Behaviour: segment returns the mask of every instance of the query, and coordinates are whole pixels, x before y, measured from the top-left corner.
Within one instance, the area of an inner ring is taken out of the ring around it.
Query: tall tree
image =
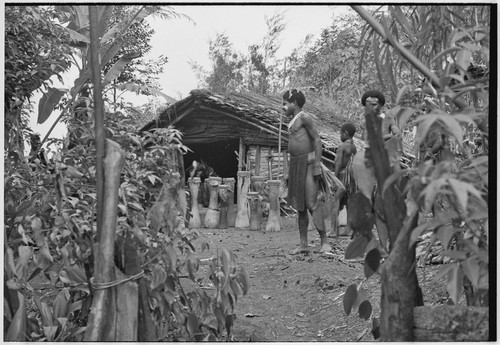
[[[284,12],[276,13],[269,17],[265,16],[267,31],[260,44],[253,44],[249,46],[249,62],[247,78],[248,89],[264,94],[275,91],[282,86],[281,81],[283,77],[281,73],[281,61],[277,59],[276,54],[281,46],[280,37],[286,27],[284,23]]]
[[[226,34],[218,33],[215,38],[209,41],[209,56],[211,63],[211,71],[207,72],[199,65],[195,62],[191,62],[191,66],[201,79],[202,86],[210,89],[215,92],[242,91],[243,72],[242,68],[245,64],[245,60],[241,55],[234,51],[232,44]]]
[[[313,87],[321,94],[337,104],[337,109],[342,109],[342,116],[350,118],[358,112],[360,97],[364,89],[376,84],[376,75],[368,66],[374,63],[369,59],[361,59],[361,44],[359,39],[363,23],[357,15],[352,11],[336,18],[331,26],[323,29],[320,37],[312,46],[307,48],[302,54],[298,55],[295,52],[288,57],[287,72],[290,85],[302,85]],[[361,74],[360,60],[366,66]]]

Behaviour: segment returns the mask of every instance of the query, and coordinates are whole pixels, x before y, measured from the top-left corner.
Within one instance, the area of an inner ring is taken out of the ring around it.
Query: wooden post
[[[189,221],[188,227],[191,229],[201,228],[201,222],[198,205],[198,194],[201,181],[200,177],[193,177],[188,179],[191,195],[191,211],[192,215]]]
[[[209,207],[210,199],[210,191],[209,178],[204,178],[206,179],[202,182],[201,188],[202,204],[204,208]]]
[[[251,181],[252,191],[258,192],[261,196],[266,178],[267,177],[254,175],[250,179]]]
[[[238,194],[237,192],[238,204],[237,203],[238,210],[237,215],[235,223],[235,227],[240,228],[245,228],[249,227],[249,214],[248,205],[247,194],[249,190],[250,182],[250,171],[238,171],[237,176],[238,174]]]
[[[222,179],[223,183],[224,184],[228,185],[228,192],[227,190],[228,196],[228,225],[229,227],[233,227],[235,226],[236,214],[237,213],[236,206],[234,198],[235,198],[235,180],[232,176],[228,178],[224,178]]]
[[[283,150],[283,173],[284,175],[288,175],[288,155],[287,150]]]
[[[259,212],[260,196],[258,192],[248,192],[247,197],[249,204],[250,214],[249,229],[252,230],[257,231],[255,230],[260,230],[260,226],[261,218],[259,214]]]
[[[238,171],[243,171],[243,167],[245,166],[245,157],[244,142],[242,137],[240,137],[239,142],[239,154],[238,167]]]
[[[279,189],[281,182],[280,180],[270,180],[268,181],[270,193],[269,194],[270,208],[269,215],[266,226],[266,232],[280,231],[280,217],[279,194]]]
[[[268,157],[267,155],[268,163],[268,180],[273,180],[272,169],[272,159],[273,161],[272,148],[270,147],[268,147]]]
[[[279,132],[278,151],[278,166],[277,179],[280,179],[281,163],[281,145],[282,131],[281,126],[282,128],[282,118],[283,112],[280,112],[279,123]]]
[[[204,223],[205,227],[210,228],[218,228],[219,222],[220,212],[218,206],[218,194],[219,178],[215,177],[209,177],[210,197],[209,208],[206,214]]]
[[[226,185],[228,185],[228,203],[229,205],[233,205],[234,203],[235,179],[231,177],[227,177],[229,178],[222,178],[222,183]]]
[[[256,148],[255,161],[255,175],[259,176],[260,175],[261,165],[261,148],[258,144]]]
[[[258,201],[256,206],[257,208],[256,213],[257,211],[257,216],[258,222],[260,225],[262,218],[262,211],[263,193],[264,185],[266,178],[263,176],[252,176],[251,178],[253,189],[253,191],[257,192],[259,196]]]
[[[219,228],[222,229],[226,229],[228,226],[228,196],[229,198],[228,188],[229,186],[225,184],[220,184],[218,187],[218,193],[220,201],[220,207]]]

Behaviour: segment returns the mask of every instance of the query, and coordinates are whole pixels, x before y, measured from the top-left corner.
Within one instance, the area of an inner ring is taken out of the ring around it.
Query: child
[[[335,231],[337,236],[339,236],[339,223],[338,219],[339,211],[345,206],[347,211],[347,201],[349,196],[355,193],[357,189],[352,170],[352,162],[357,150],[353,142],[353,137],[356,131],[356,127],[351,123],[345,123],[341,128],[341,139],[342,143],[338,147],[334,163],[335,167],[334,169],[335,175],[344,185],[345,189],[340,189],[335,198],[333,213],[334,213],[332,220],[334,220],[333,228]]]

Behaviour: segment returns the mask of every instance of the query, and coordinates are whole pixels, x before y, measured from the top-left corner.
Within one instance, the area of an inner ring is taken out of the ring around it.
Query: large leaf
[[[356,184],[359,190],[370,200],[371,200],[374,188],[376,184],[376,179],[373,167],[371,168],[366,168],[365,163],[365,156],[366,150],[362,150],[354,155],[352,166],[353,166],[353,173],[355,177]]]
[[[16,274],[19,279],[22,279],[28,268],[28,263],[32,256],[33,251],[31,247],[20,245],[18,249],[19,256],[18,261],[16,265]]]
[[[125,68],[132,60],[141,56],[141,54],[139,53],[132,53],[124,56],[113,65],[105,76],[103,80],[103,85],[110,83],[117,78],[118,78]]]
[[[480,200],[482,199],[481,193],[470,183],[463,182],[457,179],[449,178],[449,182],[452,189],[459,203],[463,210],[467,209],[468,196],[469,192],[474,195]]]
[[[438,115],[438,120],[442,123],[445,130],[447,132],[456,139],[458,143],[462,143],[463,139],[463,130],[462,126],[459,121],[455,117],[448,115]]]
[[[222,270],[224,274],[224,281],[222,285],[224,288],[229,278],[230,273],[230,267],[231,259],[229,251],[225,250],[227,249],[222,249],[221,259],[222,265]]]
[[[345,259],[354,259],[359,257],[363,257],[366,248],[369,242],[369,239],[363,235],[359,235],[353,240],[349,243],[345,251]]]
[[[368,236],[371,232],[375,223],[375,218],[372,212],[372,208],[370,200],[361,192],[356,192],[349,198],[348,203],[348,207],[349,211],[347,217],[347,221],[348,225],[354,232]]]
[[[90,80],[91,76],[91,69],[87,67],[81,72],[79,77],[74,81],[74,85],[71,89],[70,92],[72,97],[75,98],[80,92],[85,84]]]
[[[238,272],[238,281],[240,282],[240,286],[242,287],[243,294],[246,295],[247,291],[248,293],[249,285],[249,279],[248,275],[244,269],[240,269]]]
[[[155,88],[143,85],[141,85],[133,83],[123,83],[125,84],[121,84],[114,86],[118,89],[124,91],[124,90],[137,93],[143,92],[153,96],[162,97],[167,101],[170,103],[174,103],[178,101],[174,98],[165,94],[159,90]]]
[[[188,317],[187,320],[186,327],[188,332],[193,336],[198,332],[199,325],[198,318],[194,312],[191,312]]]
[[[380,265],[381,255],[378,249],[374,248],[374,249],[370,250],[367,254],[364,261],[364,273],[366,278],[369,278],[373,273],[377,272],[378,269]]]
[[[67,294],[68,294],[67,290],[63,289],[59,293],[55,298],[53,307],[54,313],[55,318],[63,318],[68,316],[68,303]]]
[[[109,21],[112,15],[113,11],[113,6],[109,5],[107,6],[99,6],[98,9],[98,36],[101,37],[105,36],[107,32]]]
[[[359,313],[359,316],[361,319],[368,320],[372,313],[372,306],[371,304],[367,299],[360,304],[358,309]]]
[[[23,295],[18,293],[20,303],[18,308],[13,318],[5,335],[5,340],[10,341],[26,341],[26,335],[27,313],[25,303],[25,299]]]
[[[356,284],[352,284],[347,288],[343,298],[343,305],[346,315],[349,315],[355,302],[357,298],[357,288]]]
[[[455,231],[454,227],[450,224],[445,224],[447,225],[442,226],[437,229],[436,235],[437,237],[440,241],[443,247],[443,248],[447,249],[452,238],[453,238]]]
[[[154,290],[159,287],[163,286],[164,283],[167,277],[167,275],[165,271],[160,267],[159,267],[152,273],[150,285],[151,290]]]
[[[76,31],[69,28],[64,28],[65,31],[69,34],[70,38],[71,41],[79,43],[90,44],[90,41],[88,37]]]
[[[65,93],[62,89],[54,88],[49,87],[47,91],[41,98],[39,102],[37,123],[40,124],[44,123],[47,120],[57,104],[58,104],[61,98]]]
[[[471,257],[460,263],[460,264],[463,271],[474,287],[475,288],[477,289],[479,282],[480,271],[480,267],[479,263],[477,259],[473,257]]]

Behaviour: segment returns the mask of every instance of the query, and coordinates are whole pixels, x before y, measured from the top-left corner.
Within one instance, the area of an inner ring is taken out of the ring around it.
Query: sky
[[[277,53],[277,58],[281,58],[289,54],[309,34],[313,35],[313,41],[320,37],[321,31],[331,25],[335,16],[346,12],[350,7],[344,6],[319,4],[311,5],[286,5],[260,3],[249,5],[173,5],[172,9],[176,12],[188,16],[191,20],[184,18],[175,18],[168,20],[148,17],[151,27],[156,31],[150,42],[152,49],[144,58],[151,59],[163,55],[169,57],[159,81],[162,91],[168,95],[178,100],[189,96],[190,91],[199,87],[197,79],[188,61],[194,61],[209,69],[209,60],[208,55],[209,41],[219,33],[225,33],[236,51],[247,54],[249,44],[257,44],[261,43],[267,29],[265,18],[277,13],[284,13],[284,22],[286,26],[281,35],[281,47]],[[36,124],[38,102],[35,102],[35,111],[29,125],[44,138],[59,114],[53,113],[45,123],[40,125]],[[137,106],[147,103],[147,97],[128,93],[126,100]],[[58,124],[52,132],[51,137],[62,138],[66,132],[64,125]],[[68,75],[66,84],[60,86],[56,79],[53,87],[72,88],[75,75]],[[38,99],[42,95],[38,94],[33,99]]]
[[[247,54],[248,45],[261,43],[267,29],[265,18],[277,13],[284,13],[286,27],[281,36],[281,47],[276,56],[281,58],[287,55],[309,34],[313,34],[315,38],[319,38],[321,31],[331,25],[334,15],[346,11],[347,6],[308,5],[302,6],[254,5],[249,6],[237,5],[227,6],[172,6],[175,11],[189,16],[193,22],[186,19],[158,20],[151,21],[151,25],[156,32],[151,41],[153,48],[148,57],[156,57],[162,54],[168,57],[169,61],[166,65],[160,83],[165,93],[177,99],[188,96],[190,91],[198,87],[198,81],[189,64],[190,59],[208,68],[209,64],[208,52],[209,40],[215,38],[217,33],[225,33],[233,44],[236,51]]]

